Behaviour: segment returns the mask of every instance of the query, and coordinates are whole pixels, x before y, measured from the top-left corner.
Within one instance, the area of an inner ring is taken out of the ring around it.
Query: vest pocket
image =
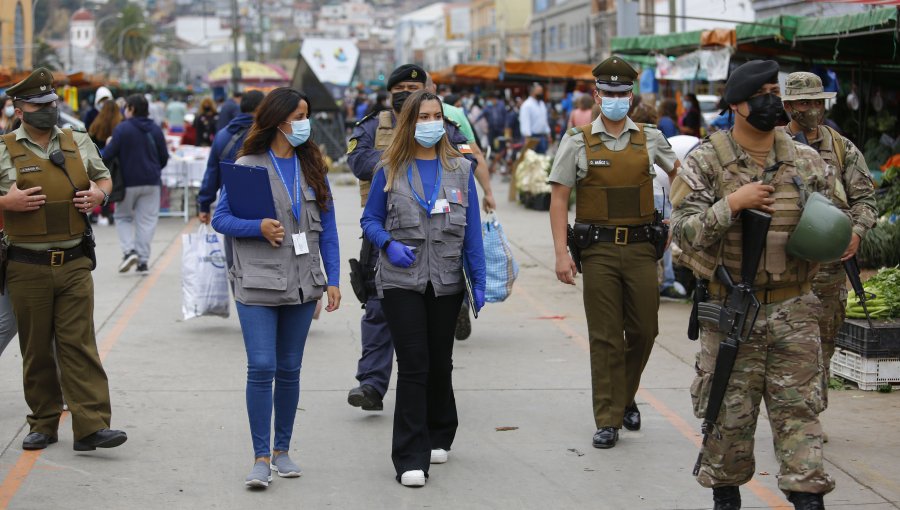
[[[257,289],[279,291],[285,291],[287,288],[287,279],[284,264],[280,263],[256,259],[250,259],[247,264],[242,270],[243,275],[241,281],[241,286],[250,289]]]
[[[307,201],[305,208],[307,212],[308,226],[308,230],[320,232],[324,230],[323,229],[320,212],[314,201]]]
[[[11,236],[30,236],[43,235],[47,234],[46,213],[46,206],[30,212],[24,212],[4,211],[5,226],[4,227],[7,234]]]
[[[584,186],[578,185],[576,193],[576,216],[589,220],[608,220],[610,215],[607,191],[607,187],[596,185]]]
[[[766,272],[772,275],[779,275],[785,272],[787,268],[786,251],[786,246],[789,236],[789,232],[771,231],[767,233],[765,252],[765,268]]]

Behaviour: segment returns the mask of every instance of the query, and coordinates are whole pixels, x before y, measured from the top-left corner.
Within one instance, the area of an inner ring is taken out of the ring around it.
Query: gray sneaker
[[[292,478],[301,476],[301,469],[292,461],[287,453],[280,453],[271,459],[271,470],[276,472],[281,477],[288,478]]]
[[[255,463],[253,468],[245,480],[245,486],[253,488],[266,488],[272,480],[272,477],[270,469],[266,462],[260,461]]]

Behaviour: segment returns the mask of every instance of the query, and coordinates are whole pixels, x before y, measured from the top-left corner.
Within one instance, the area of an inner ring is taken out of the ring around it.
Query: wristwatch
[[[102,193],[104,194],[104,198],[101,203],[101,206],[107,206],[109,201],[110,195],[107,193],[101,188],[99,188]]]

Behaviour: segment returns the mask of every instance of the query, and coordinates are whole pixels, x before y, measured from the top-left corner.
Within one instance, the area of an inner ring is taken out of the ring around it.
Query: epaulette
[[[574,127],[569,130],[569,135],[571,136],[575,136],[582,132],[580,127]]]
[[[646,128],[659,129],[656,124],[644,123],[644,127]]]
[[[355,124],[356,127],[360,126],[361,124],[370,119],[374,117],[379,113],[380,113],[380,110],[376,110],[366,115]]]
[[[73,125],[70,125],[69,128],[70,129],[74,132],[81,133],[87,133],[86,129],[82,127],[77,126]]]
[[[458,123],[454,120],[447,117],[444,117],[444,119],[447,123],[448,122],[456,128],[459,129],[461,129],[461,127],[459,123]]]

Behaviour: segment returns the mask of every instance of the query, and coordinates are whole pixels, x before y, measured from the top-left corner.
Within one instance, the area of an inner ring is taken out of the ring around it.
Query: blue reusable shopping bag
[[[513,257],[510,246],[502,227],[494,212],[486,216],[486,221],[482,222],[482,229],[486,268],[486,291],[485,298],[488,303],[503,302],[511,293],[513,284],[518,274],[519,268]]]

